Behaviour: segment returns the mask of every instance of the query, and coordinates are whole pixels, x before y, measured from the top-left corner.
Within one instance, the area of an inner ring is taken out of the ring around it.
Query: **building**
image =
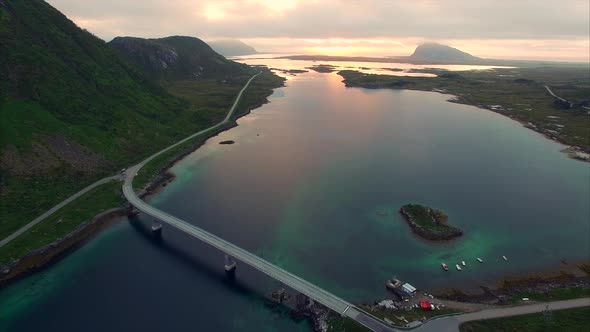
[[[414,296],[416,293],[416,288],[409,284],[410,283],[406,283],[402,285],[402,290],[406,293],[411,296]]]
[[[430,302],[426,300],[423,300],[418,303],[423,311],[427,311],[432,310],[432,306]]]

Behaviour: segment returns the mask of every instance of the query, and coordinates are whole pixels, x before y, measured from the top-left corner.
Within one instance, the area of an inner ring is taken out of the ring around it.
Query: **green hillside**
[[[191,58],[191,67],[202,61],[204,68],[215,68],[215,71],[206,70],[210,79],[191,80],[204,89],[193,97],[195,90],[170,94],[167,90],[150,80],[142,70],[124,59],[105,42],[78,27],[57,10],[42,0],[0,0],[0,238],[3,238],[56,204],[87,185],[137,161],[183,137],[209,126],[222,117],[253,68],[228,61],[212,51]],[[170,38],[181,55],[185,42],[193,46],[195,40],[184,38]],[[267,85],[257,102],[264,100],[274,86]]]
[[[241,74],[251,75],[256,72],[247,65],[241,64],[228,60],[214,51],[210,46],[198,38],[181,36],[173,36],[159,39],[147,39],[128,37],[117,37],[108,44],[130,62],[138,67],[150,77],[156,80],[184,80],[207,79],[213,78],[218,79],[229,79]]]

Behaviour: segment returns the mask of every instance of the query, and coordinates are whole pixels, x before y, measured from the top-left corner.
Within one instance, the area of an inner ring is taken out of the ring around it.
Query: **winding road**
[[[56,205],[44,213],[16,231],[4,239],[0,240],[0,247],[5,245],[45,219],[74,200],[80,197],[86,193],[97,187],[112,181],[119,180],[123,180],[122,175],[116,175],[101,179],[97,181],[76,193],[60,203]]]
[[[412,331],[421,332],[434,332],[458,332],[461,324],[466,322],[514,316],[537,313],[540,313],[547,309],[552,310],[559,310],[576,308],[590,306],[590,298],[582,298],[578,299],[550,302],[536,303],[527,305],[488,309],[475,312],[452,316],[449,316],[431,320]]]
[[[10,235],[0,241],[0,248],[24,233],[57,211],[81,196],[95,188],[106,183],[117,180],[121,181],[130,174],[134,174],[149,161],[161,154],[195,137],[203,134],[209,131],[214,130],[226,123],[232,116],[243,93],[252,80],[262,73],[260,71],[259,73],[250,78],[249,80],[239,93],[230,110],[223,121],[209,128],[200,131],[160,151],[149,157],[140,163],[128,169],[126,172],[101,179],[79,191],[45,212],[41,215],[33,220]]]

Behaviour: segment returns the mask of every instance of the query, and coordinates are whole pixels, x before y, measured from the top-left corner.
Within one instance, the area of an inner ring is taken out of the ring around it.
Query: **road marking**
[[[342,312],[342,315],[346,315],[344,314],[349,310],[350,306],[345,307],[347,308]]]

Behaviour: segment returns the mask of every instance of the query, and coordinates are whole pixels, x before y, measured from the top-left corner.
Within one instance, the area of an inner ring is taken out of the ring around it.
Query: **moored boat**
[[[386,287],[391,290],[396,289],[400,287],[402,283],[399,279],[393,278],[386,281]]]
[[[442,262],[444,263],[441,263],[442,268],[446,271],[450,270],[449,269],[446,263]]]

